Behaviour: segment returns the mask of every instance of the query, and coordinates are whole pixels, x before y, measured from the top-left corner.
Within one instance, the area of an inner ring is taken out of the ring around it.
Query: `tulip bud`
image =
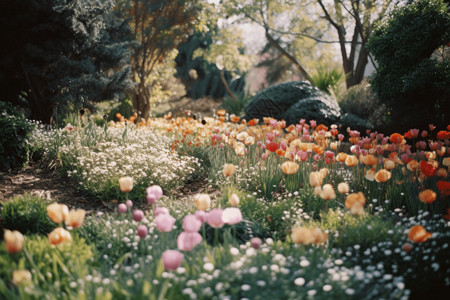
[[[131,177],[127,176],[125,177],[121,177],[119,180],[119,186],[121,191],[125,193],[126,193],[130,192],[133,188],[133,180]]]
[[[225,164],[223,170],[223,172],[224,176],[229,177],[233,175],[236,169],[234,165],[232,164]]]
[[[13,283],[17,285],[31,281],[32,277],[31,273],[27,270],[14,270],[12,274],[12,279]]]
[[[81,209],[76,209],[78,210],[71,210],[66,220],[66,225],[76,228],[81,227],[84,221],[85,217],[85,210]]]
[[[199,210],[206,210],[210,208],[211,202],[210,196],[207,194],[196,194],[194,197],[196,208]]]
[[[58,224],[63,222],[69,214],[69,210],[67,206],[63,204],[53,203],[47,206],[47,212],[49,217],[53,222],[58,223]]]
[[[4,239],[6,248],[8,252],[12,254],[21,251],[23,247],[24,239],[23,235],[18,231],[14,230],[15,231],[5,230],[4,235]]]
[[[231,206],[236,207],[238,206],[240,201],[239,202],[239,197],[234,193],[230,196],[229,201],[229,203]]]
[[[57,245],[61,243],[67,242],[71,242],[72,240],[71,234],[68,231],[61,227],[58,227],[53,230],[53,231],[49,233],[48,238],[49,242],[53,245]]]

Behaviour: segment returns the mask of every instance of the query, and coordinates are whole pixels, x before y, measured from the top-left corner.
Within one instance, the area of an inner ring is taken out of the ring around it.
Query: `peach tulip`
[[[223,172],[224,176],[229,177],[233,175],[236,169],[236,167],[232,164],[225,164],[223,170]]]
[[[348,184],[349,183],[344,182],[340,182],[342,183],[339,183],[337,188],[339,192],[339,193],[344,194],[349,192],[350,188]]]
[[[22,250],[24,241],[24,237],[20,232],[16,230],[12,231],[8,230],[4,230],[4,239],[6,248],[8,252],[12,254],[18,252]]]
[[[131,177],[127,176],[123,177],[122,176],[119,180],[119,186],[121,191],[125,193],[131,192],[131,191],[133,188],[133,180]]]
[[[382,183],[386,182],[390,179],[392,175],[391,172],[390,172],[385,169],[380,169],[375,175],[375,180]]]
[[[66,225],[70,226],[73,228],[77,228],[81,227],[84,221],[86,212],[82,209],[78,209],[76,210],[71,210],[66,220]]]
[[[309,177],[309,181],[310,185],[315,187],[317,186],[321,186],[323,178],[320,172],[311,172]]]
[[[17,285],[31,281],[32,277],[32,274],[27,270],[16,270],[12,272],[12,282]]]
[[[238,196],[234,193],[230,196],[229,200],[229,204],[234,207],[237,207],[238,206],[240,201]]]
[[[291,161],[287,161],[283,163],[281,167],[283,172],[288,175],[290,175],[294,174],[298,171],[299,167],[300,166],[296,163]]]
[[[352,167],[357,165],[358,163],[358,158],[357,160],[356,156],[350,155],[348,155],[345,160],[345,164],[349,167]]]
[[[355,203],[360,203],[363,207],[364,203],[365,205],[366,199],[363,193],[361,192],[357,192],[359,193],[353,193],[347,196],[346,200],[345,201],[345,205],[347,209],[351,209],[352,207]]]
[[[198,210],[202,210],[205,211],[210,208],[211,202],[210,196],[207,194],[196,194],[194,197],[196,207]]]
[[[330,200],[336,198],[336,194],[334,190],[332,185],[328,184],[325,184],[320,194],[320,197],[325,200]]]
[[[69,210],[67,206],[63,204],[53,203],[47,206],[47,213],[49,217],[53,222],[57,223],[61,223],[67,218],[69,214]]]
[[[61,227],[58,227],[48,234],[48,239],[50,243],[50,244],[55,245],[62,244],[60,243],[70,242],[72,241],[72,237],[69,231],[68,231]]]
[[[428,204],[434,202],[436,199],[436,194],[433,190],[427,189],[419,193],[419,199],[420,201]]]

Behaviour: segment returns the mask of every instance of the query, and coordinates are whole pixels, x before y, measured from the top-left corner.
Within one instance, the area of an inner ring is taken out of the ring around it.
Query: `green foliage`
[[[222,106],[228,113],[238,115],[238,116],[242,114],[244,109],[248,104],[251,100],[252,97],[241,92],[242,93],[235,94],[236,98],[236,100],[232,97],[228,95],[224,97],[222,101],[223,101]]]
[[[450,16],[447,5],[441,0],[421,0],[409,5],[395,9],[387,22],[381,24],[374,31],[367,45],[378,65],[376,72],[371,80],[374,90],[382,103],[387,105],[392,117],[392,123],[390,127],[394,130],[407,130],[414,127],[424,128],[430,123],[446,126],[450,109],[449,93],[450,79],[450,59],[444,55],[440,58],[432,57],[433,52],[438,51],[443,52],[450,38]]]
[[[22,113],[15,109],[11,104],[0,101],[0,112],[1,110],[0,119],[0,170],[7,170],[13,168],[22,167],[27,158],[29,148],[27,140],[33,127],[25,118]]]
[[[330,95],[336,90],[339,84],[342,80],[344,78],[344,74],[340,70],[336,68],[330,70],[322,66],[317,69],[317,72],[311,76],[312,80],[312,85],[318,88],[322,91]]]
[[[315,88],[310,84],[306,82],[287,82],[270,87],[258,93],[244,109],[247,119],[255,118],[272,117],[280,120],[282,119],[286,120],[287,124],[297,124],[300,119],[312,120],[316,120],[319,125],[320,123],[329,125],[337,121],[340,116],[340,107],[335,99]]]
[[[386,104],[380,102],[372,90],[371,87],[365,79],[363,82],[358,85],[352,87],[343,95],[339,104],[343,112],[354,115],[367,122],[366,128],[376,128],[382,132],[387,122]],[[353,120],[350,120],[349,124],[344,124],[354,129],[358,129],[358,123]]]
[[[0,48],[0,80],[3,85],[0,94],[2,100],[26,106],[30,109],[31,118],[49,123],[54,109],[58,103],[90,101],[97,101],[114,98],[130,87],[128,61],[128,53],[130,44],[127,40],[130,32],[125,23],[114,14],[112,1],[106,0],[99,1],[35,0],[28,0],[17,2],[0,2],[0,26],[2,30],[0,36],[1,40],[8,40],[10,46]]]
[[[3,221],[4,229],[17,230],[24,234],[47,234],[57,226],[47,215],[47,209],[46,211],[47,204],[44,199],[35,195],[25,194],[22,196],[17,196],[11,199],[3,205],[2,209],[0,212],[0,216]]]

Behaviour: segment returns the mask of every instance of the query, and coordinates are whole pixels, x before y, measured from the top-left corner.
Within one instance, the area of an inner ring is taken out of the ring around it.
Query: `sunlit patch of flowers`
[[[135,185],[146,186],[150,184],[160,184],[166,191],[181,186],[186,179],[199,167],[199,161],[194,157],[173,152],[170,148],[171,138],[146,130],[137,130],[130,125],[128,129],[111,127],[105,130],[96,126],[85,128],[82,132],[67,129],[47,131],[41,127],[34,131],[31,141],[33,145],[44,147],[46,153],[56,152],[58,159],[69,176],[78,182],[81,188],[90,192],[101,198],[118,197],[117,180],[121,177],[128,176],[134,179]],[[59,139],[58,144],[55,144],[55,138]]]

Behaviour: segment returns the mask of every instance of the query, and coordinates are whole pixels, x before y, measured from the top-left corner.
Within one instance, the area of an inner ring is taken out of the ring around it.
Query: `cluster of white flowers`
[[[133,178],[135,184],[151,185],[158,184],[167,191],[183,184],[184,180],[200,166],[198,159],[187,155],[180,155],[176,152],[172,152],[170,147],[171,141],[169,137],[150,131],[128,128],[126,134],[122,128],[109,128],[106,135],[101,127],[93,127],[90,132],[71,129],[47,130],[39,126],[32,134],[31,142],[35,147],[44,149],[44,156],[56,152],[61,164],[67,171],[67,175],[76,179],[84,189],[96,195],[100,195],[118,185],[118,178],[125,176],[129,176]]]

